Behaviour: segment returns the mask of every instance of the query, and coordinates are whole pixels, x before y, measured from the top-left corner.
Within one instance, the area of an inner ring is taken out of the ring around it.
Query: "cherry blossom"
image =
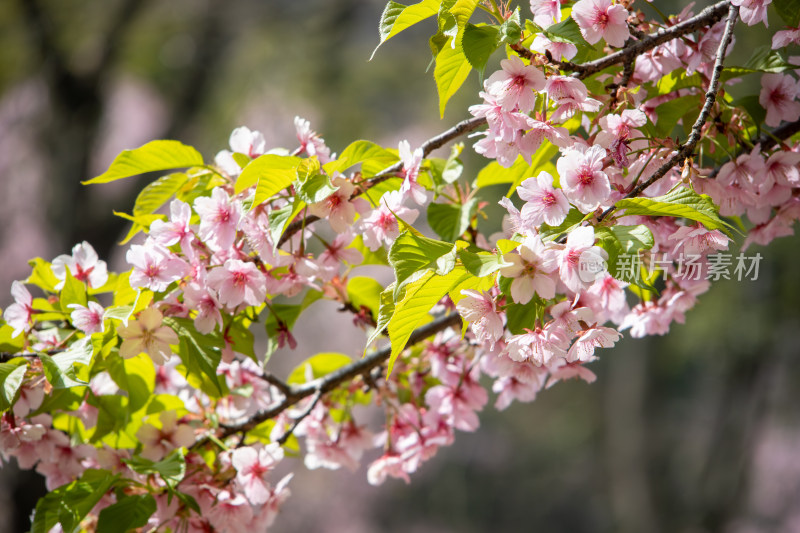
[[[159,461],[174,449],[191,446],[194,442],[194,431],[188,424],[178,423],[177,414],[174,410],[162,411],[158,416],[160,427],[148,423],[142,425],[136,434],[143,446],[142,456],[153,461]]]
[[[198,197],[194,202],[194,209],[200,217],[200,224],[198,232],[199,237],[216,250],[225,250],[231,247],[235,239],[237,226],[241,217],[239,205],[233,202],[222,187],[216,187],[210,197]]]
[[[7,324],[13,328],[12,337],[17,337],[23,332],[29,332],[32,326],[32,317],[34,313],[32,296],[23,283],[17,281],[12,282],[11,293],[14,298],[15,302],[7,307],[2,315]]]
[[[479,342],[487,343],[492,347],[503,335],[503,321],[496,309],[494,299],[488,294],[469,289],[461,290],[463,297],[456,306],[458,311],[471,325],[472,330]]]
[[[589,213],[605,203],[611,192],[608,176],[603,170],[603,160],[605,156],[605,150],[599,146],[584,147],[576,144],[573,148],[566,150],[557,162],[557,167],[561,180],[561,186],[567,198],[584,213]]]
[[[402,205],[403,200],[400,191],[386,192],[381,199],[379,206],[368,215],[361,219],[360,227],[365,245],[371,250],[376,250],[384,243],[391,243],[400,233],[399,227],[396,217],[399,217],[408,223],[414,222],[419,213],[416,209],[409,209]]]
[[[156,308],[148,307],[140,313],[137,319],[130,320],[128,324],[117,328],[117,332],[123,341],[119,349],[120,356],[124,358],[131,358],[143,352],[148,354],[156,364],[162,364],[168,360],[172,353],[170,346],[179,344],[178,336],[170,327],[162,325],[163,315]]]
[[[584,38],[590,44],[596,44],[602,37],[610,46],[622,47],[630,35],[627,24],[628,11],[622,6],[618,4],[612,4],[611,0],[579,0],[573,7],[571,16],[577,23]]]
[[[271,443],[265,446],[257,447],[247,446],[234,449],[232,456],[232,463],[237,472],[236,481],[242,488],[247,499],[254,505],[260,505],[266,502],[270,497],[269,484],[265,476],[283,459],[284,453],[279,443]]]
[[[264,274],[252,263],[234,259],[228,259],[222,267],[215,268],[209,272],[207,282],[209,287],[216,291],[220,303],[230,308],[234,308],[242,304],[253,305],[260,305],[266,297],[266,280]]]
[[[563,190],[553,187],[553,177],[545,171],[541,171],[537,177],[524,180],[521,185],[517,187],[517,193],[526,203],[522,206],[521,216],[530,223],[537,226],[543,223],[553,226],[559,226],[564,220],[570,207]]]
[[[132,245],[126,254],[126,261],[134,266],[129,279],[132,288],[146,288],[157,292],[164,291],[170,284],[183,278],[189,274],[189,268],[186,262],[178,257],[163,246],[147,240],[144,245]]]
[[[762,89],[759,95],[759,102],[767,111],[765,122],[768,126],[777,127],[783,120],[794,121],[800,118],[800,102],[794,101],[800,93],[800,86],[793,77],[783,74],[766,74],[761,77]]]
[[[104,312],[104,308],[99,304],[90,300],[86,306],[75,304],[69,304],[68,307],[74,309],[70,315],[72,322],[74,326],[88,335],[104,331],[104,322],[103,318]]]
[[[561,0],[530,0],[530,8],[534,16],[534,22],[541,27],[546,28],[562,20],[561,9]]]
[[[68,268],[72,276],[76,279],[86,283],[93,288],[98,288],[104,285],[108,278],[107,266],[105,261],[99,260],[97,253],[90,244],[85,241],[74,246],[71,255],[60,255],[52,261],[52,271],[56,278],[60,280],[60,283],[56,285],[56,289],[62,289],[66,276],[66,269]]]
[[[742,20],[744,22],[748,25],[754,25],[763,22],[765,26],[768,26],[767,15],[767,8],[770,3],[771,5],[772,0],[731,0],[732,4],[740,7],[739,13]]]
[[[546,249],[538,236],[531,236],[526,238],[518,248],[518,254],[505,254],[504,259],[511,264],[500,269],[501,275],[508,278],[513,278],[510,288],[511,296],[516,303],[525,304],[529,302],[535,293],[546,300],[555,297],[556,282],[552,274],[558,267],[556,255],[550,250]]]
[[[529,112],[534,108],[537,92],[545,88],[545,76],[539,69],[532,65],[525,65],[519,57],[515,55],[510,58],[501,61],[501,70],[496,71],[486,80],[485,85],[486,92],[494,96],[503,109],[510,111],[518,110],[525,113]]]

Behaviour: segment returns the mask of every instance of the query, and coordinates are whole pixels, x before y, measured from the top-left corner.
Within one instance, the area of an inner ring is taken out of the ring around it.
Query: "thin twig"
[[[624,199],[636,197],[651,185],[662,178],[677,164],[692,156],[695,148],[701,137],[701,131],[707,120],[716,99],[716,94],[719,87],[719,81],[723,68],[723,62],[727,49],[732,37],[733,31],[738,15],[738,6],[730,5],[729,12],[723,37],[717,50],[713,73],[709,85],[705,102],[697,119],[694,124],[687,140],[676,153],[649,178],[635,187],[623,197]],[[606,209],[597,219],[598,223],[605,218],[615,209],[616,204]]]
[[[285,396],[291,392],[291,386],[285,382],[274,375],[268,372],[264,372],[263,376],[262,376],[265,381],[274,386]]]
[[[313,411],[322,396],[322,390],[318,389],[314,394],[307,408],[296,417],[288,429],[275,441],[282,445],[283,445],[294,432],[302,421]]]
[[[338,369],[322,377],[301,385],[289,387],[283,400],[268,410],[258,412],[246,421],[239,424],[223,425],[222,430],[218,437],[223,439],[234,434],[251,430],[263,422],[276,416],[305,398],[317,394],[324,394],[336,388],[341,384],[368,372],[388,359],[391,354],[391,345],[375,351],[359,360]],[[414,331],[407,340],[406,347],[411,346],[449,327],[460,324],[461,318],[457,312],[447,315],[441,316]],[[199,446],[208,439],[203,439],[194,446]]]

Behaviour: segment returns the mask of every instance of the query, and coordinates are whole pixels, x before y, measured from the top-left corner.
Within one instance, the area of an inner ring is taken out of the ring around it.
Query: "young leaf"
[[[329,177],[324,174],[316,174],[303,182],[297,189],[297,195],[301,200],[307,204],[311,204],[323,201],[339,189],[339,187],[333,185]]]
[[[79,378],[77,374],[79,370],[75,365],[86,366],[90,364],[93,353],[93,347],[90,341],[90,337],[85,337],[74,343],[65,351],[52,356],[44,354],[39,355],[47,381],[55,388],[67,388],[85,385],[88,383],[84,380]]]
[[[243,169],[236,182],[233,192],[237,194],[252,186],[257,185],[256,197],[252,205],[255,206],[270,198],[277,192],[289,186],[296,177],[296,169],[302,160],[296,156],[284,156],[273,154],[264,154],[253,160]]]
[[[496,51],[500,44],[500,31],[498,27],[487,25],[478,25],[466,24],[462,38],[462,47],[466,58],[470,65],[478,71],[482,79],[485,68],[490,56]]]
[[[714,230],[718,229],[730,235],[730,225],[723,221],[718,214],[718,209],[707,195],[700,195],[686,187],[679,187],[660,197],[646,198],[632,198],[619,200],[616,204],[617,209],[624,209],[626,215],[661,216],[681,217],[700,222],[709,230]]]
[[[380,46],[389,39],[395,35],[417,23],[436,14],[439,8],[440,0],[424,0],[418,3],[408,6],[392,1],[388,2],[381,16],[379,27],[380,41],[370,57],[372,59]]]
[[[155,140],[133,150],[125,150],[116,157],[107,171],[99,176],[81,183],[85,184],[105,183],[149,172],[191,167],[204,165],[202,155],[194,148],[172,140]]]
[[[350,357],[340,353],[328,352],[314,355],[303,362],[292,371],[287,380],[288,384],[301,384],[324,376],[352,362]]]
[[[20,358],[14,362],[4,363],[0,363],[0,412],[4,411],[10,408],[21,385],[28,367],[24,359]]]
[[[137,473],[147,475],[158,474],[171,490],[175,490],[178,484],[184,478],[186,471],[186,464],[182,449],[176,449],[166,457],[160,461],[155,462],[138,456],[123,460],[128,466],[132,470]]]
[[[428,238],[406,230],[395,240],[389,252],[389,261],[395,272],[397,287],[396,291],[403,286],[405,281],[418,272],[429,270],[442,269],[441,259],[457,250],[456,245]]]
[[[188,176],[184,173],[172,173],[161,177],[147,185],[138,195],[133,208],[133,213],[134,217],[155,213],[160,208],[189,180]]]
[[[48,533],[55,525],[61,523],[63,531],[71,531],[75,530],[88,513],[100,500],[118,479],[120,475],[112,475],[109,471],[90,469],[84,472],[79,479],[59,487],[45,495],[37,503],[31,527],[31,533]]]
[[[178,335],[180,339],[180,347],[179,354],[189,373],[194,375],[205,383],[211,384],[212,389],[205,391],[214,396],[223,396],[227,388],[223,377],[217,375],[217,368],[221,359],[221,353],[225,341],[218,335],[211,334],[207,335],[202,334],[196,330],[191,319],[174,317],[165,317],[163,323],[173,329]]]
[[[440,116],[443,118],[446,105],[450,98],[455,94],[466,79],[472,68],[461,47],[459,42],[454,46],[445,45],[436,57],[436,65],[434,71],[434,77],[436,82],[439,99],[439,104]]]
[[[475,276],[480,278],[488,276],[499,270],[505,266],[510,266],[511,264],[503,259],[503,254],[494,254],[487,252],[481,252],[475,253],[464,250],[459,250],[458,256],[467,271]]]
[[[472,197],[465,205],[443,204],[430,203],[428,207],[427,214],[428,222],[431,227],[443,240],[452,242],[458,239],[468,228],[472,217],[476,212],[478,203],[477,198]]]
[[[347,290],[348,299],[357,309],[364,306],[371,310],[373,316],[377,316],[380,307],[381,299],[381,294],[384,290],[383,286],[371,277],[357,276],[348,279]]]
[[[96,533],[113,533],[126,532],[146,525],[149,519],[157,510],[156,500],[149,494],[139,494],[137,495],[127,495],[115,503],[101,510],[98,517]]]
[[[387,373],[391,373],[395,360],[403,350],[412,332],[420,325],[429,318],[428,314],[432,307],[454,287],[469,279],[473,276],[462,267],[456,267],[443,277],[431,271],[427,272],[420,278],[407,284],[402,299],[396,303],[393,315],[388,325],[388,329],[392,350],[388,365]]]

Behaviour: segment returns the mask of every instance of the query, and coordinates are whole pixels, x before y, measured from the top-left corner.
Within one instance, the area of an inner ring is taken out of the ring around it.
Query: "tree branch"
[[[734,26],[738,17],[738,7],[729,4],[727,21],[723,37],[717,50],[713,73],[706,94],[706,100],[686,142],[682,145],[680,149],[649,178],[635,187],[623,197],[624,199],[636,197],[651,185],[665,176],[675,165],[688,158],[693,154],[695,148],[701,137],[701,131],[706,122],[716,100],[716,96],[719,86],[719,81],[723,68],[723,63],[726,51],[732,38]],[[615,208],[614,204],[597,217],[597,222],[603,221]]]
[[[725,0],[706,8],[693,17],[668,28],[663,28],[637,41],[631,41],[621,50],[599,59],[580,65],[570,63],[570,69],[576,71],[574,76],[578,78],[583,79],[615,64],[631,60],[640,55],[662,44],[689,33],[693,32],[706,26],[710,26],[722,19],[732,6],[729,0]]]
[[[243,423],[231,425],[222,425],[222,431],[218,438],[225,438],[234,434],[251,430],[265,421],[273,418],[306,397],[317,395],[321,396],[358,376],[367,373],[388,359],[391,354],[391,345],[375,351],[359,360],[343,367],[322,377],[299,386],[287,386],[284,399],[272,408],[258,413]],[[412,346],[431,336],[452,326],[460,324],[461,318],[457,312],[447,315],[441,316],[414,331],[406,342],[406,347]],[[202,440],[198,444],[206,441]]]

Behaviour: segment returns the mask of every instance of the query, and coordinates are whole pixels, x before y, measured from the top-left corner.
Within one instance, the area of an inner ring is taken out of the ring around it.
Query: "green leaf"
[[[105,395],[97,396],[90,392],[87,398],[86,402],[97,410],[97,420],[94,426],[94,431],[90,439],[90,443],[98,443],[105,437],[113,433],[116,437],[120,437],[120,432],[127,426],[130,421],[130,410],[128,406],[130,405],[128,398],[120,395]]]
[[[394,312],[388,325],[388,329],[392,350],[388,365],[387,373],[391,373],[395,361],[404,348],[414,330],[429,318],[429,312],[434,305],[452,289],[473,276],[462,267],[456,267],[444,276],[438,275],[434,272],[428,271],[421,277],[407,284],[402,299],[395,304]]]
[[[572,17],[568,17],[560,22],[550,26],[543,31],[546,37],[552,41],[573,43],[578,46],[589,47],[591,46],[583,37],[577,24]]]
[[[459,33],[463,32],[468,22],[481,0],[457,0],[453,6],[449,10],[454,17],[455,18]]]
[[[112,353],[106,360],[107,370],[112,379],[127,395],[129,400],[127,407],[131,415],[148,404],[154,391],[156,371],[153,362],[148,356],[141,354],[125,360],[117,354]]]
[[[67,267],[65,281],[60,294],[59,303],[62,311],[69,315],[74,309],[67,307],[71,304],[79,304],[85,307],[87,306],[87,289],[85,284],[75,278]]]
[[[359,265],[369,265],[373,264],[378,265],[384,265],[388,266],[388,260],[387,253],[384,247],[380,246],[377,250],[372,251],[364,245],[362,236],[359,235],[354,238],[349,247],[357,250],[362,254],[363,260]]]
[[[476,253],[465,250],[459,250],[458,256],[467,271],[475,276],[480,278],[488,276],[499,270],[505,266],[510,266],[512,263],[505,261],[502,253],[496,254],[488,252],[480,252]]]
[[[347,166],[339,170],[354,166],[360,163],[374,163],[381,167],[381,169],[399,161],[399,156],[383,147],[372,142],[364,140],[357,140],[347,146],[338,159],[345,161]]]
[[[56,389],[87,385],[87,381],[77,376],[81,366],[89,366],[93,353],[93,348],[90,337],[85,337],[74,343],[64,352],[51,356],[42,353],[38,356],[42,362],[44,372],[48,382]]]
[[[0,363],[0,411],[4,411],[8,409],[12,406],[18,391],[23,381],[25,373],[27,370],[28,366],[25,360],[21,358],[14,362],[4,363]]]
[[[746,70],[769,73],[777,73],[796,68],[796,66],[790,64],[786,59],[785,54],[778,50],[774,50],[768,45],[763,45],[756,48],[749,60],[745,63],[744,68]]]
[[[476,180],[475,187],[480,188],[497,184],[512,183],[533,175],[533,170],[521,156],[518,156],[514,163],[508,168],[501,166],[497,161],[493,161],[485,166],[478,174]]]
[[[185,185],[189,178],[185,173],[172,173],[161,177],[147,185],[138,195],[133,208],[133,213],[134,217],[154,213],[160,208],[179,190]]]
[[[204,387],[205,392],[216,397],[224,396],[227,389],[223,376],[217,375],[217,368],[221,359],[221,353],[224,346],[224,341],[219,334],[202,334],[195,329],[192,318],[164,317],[163,324],[173,329],[178,335],[180,339],[180,347],[179,354],[189,373],[200,379]]]
[[[691,76],[687,75],[685,71],[675,70],[660,78],[656,85],[656,93],[659,95],[667,94],[680,89],[694,87],[701,87],[702,79],[699,74],[695,72]]]
[[[458,239],[466,231],[470,224],[471,219],[477,210],[478,202],[477,198],[473,197],[465,205],[443,204],[432,203],[428,205],[427,214],[428,222],[431,227],[443,240],[452,242]]]
[[[323,201],[339,189],[339,187],[333,185],[329,177],[323,174],[316,174],[305,181],[297,189],[297,195],[301,200],[307,204],[311,204]]]
[[[797,28],[800,23],[800,0],[774,0],[772,4],[775,8],[778,14],[788,27]]]
[[[21,351],[25,343],[25,336],[23,335],[12,336],[15,329],[7,324],[3,324],[0,328],[0,351],[4,352],[13,353]]]
[[[456,19],[450,11],[450,8],[455,4],[456,0],[443,0],[439,9],[437,17],[437,33],[432,36],[429,40],[429,45],[432,53],[432,57],[435,58],[449,41],[457,37],[459,30]]]
[[[288,384],[301,384],[316,379],[320,378],[334,371],[351,363],[352,359],[348,356],[340,353],[330,352],[317,354],[307,359],[292,371],[287,380]]]
[[[171,490],[174,490],[178,484],[183,480],[186,472],[186,464],[182,449],[176,449],[166,457],[160,461],[156,462],[134,455],[131,459],[123,460],[128,466],[132,470],[137,473],[147,475],[151,475],[158,474]]]
[[[287,204],[279,209],[272,210],[267,214],[270,227],[270,235],[273,244],[273,248],[276,249],[281,237],[284,233],[286,229],[299,213],[302,209],[306,207],[306,203],[296,196],[291,204]]]
[[[33,268],[31,275],[25,280],[25,284],[31,284],[37,286],[46,292],[55,293],[56,291],[55,286],[61,282],[59,281],[52,272],[50,263],[38,257],[29,261],[29,265]]]
[[[98,517],[96,533],[123,533],[146,525],[148,520],[157,510],[156,500],[149,494],[141,494],[137,495],[127,495],[115,503],[101,510]]]
[[[302,160],[298,157],[272,154],[264,154],[253,160],[243,169],[235,184],[234,191],[237,194],[256,184],[256,190],[253,207],[272,197],[276,193],[290,185],[296,177],[297,173],[296,169]]]
[[[701,104],[701,95],[697,94],[692,94],[672,99],[656,107],[656,113],[658,117],[655,129],[657,136],[662,137],[666,137],[670,135],[677,124],[687,113],[687,110],[696,108],[699,115]]]
[[[616,208],[625,210],[625,215],[662,216],[681,217],[700,222],[709,230],[714,230],[718,229],[730,235],[730,225],[723,221],[718,214],[718,209],[708,195],[700,195],[686,187],[679,187],[660,197],[646,198],[630,198],[617,201]]]
[[[396,284],[393,282],[383,290],[380,295],[380,303],[376,327],[370,335],[365,345],[365,354],[370,345],[381,336],[388,325],[395,311],[395,303],[394,294]]]
[[[348,299],[357,309],[364,306],[371,310],[373,316],[377,316],[380,307],[381,297],[384,287],[374,279],[370,277],[356,276],[349,279],[347,285],[347,291]]]
[[[447,258],[450,254],[454,254],[457,249],[456,245],[428,238],[410,231],[405,231],[395,240],[389,252],[389,262],[395,272],[397,286],[395,290],[396,294],[406,281],[418,272],[429,270],[439,270],[441,274],[447,274]]]
[[[639,250],[646,249],[650,249],[655,245],[654,237],[651,231],[647,226],[641,224],[634,226],[613,226],[610,228],[619,241],[623,252],[630,254],[636,254]]]
[[[40,499],[37,503],[31,527],[31,533],[48,533],[56,524],[60,523],[64,531],[72,532],[119,478],[119,475],[112,475],[109,471],[91,469],[85,471],[78,480],[61,486],[50,492]]]
[[[500,42],[505,43],[510,45],[518,43],[520,41],[522,32],[520,21],[520,11],[518,6],[513,13],[512,17],[505,21],[500,27]]]
[[[537,318],[541,319],[543,315],[544,309],[543,301],[535,295],[528,303],[524,304],[513,303],[506,306],[505,309],[507,320],[507,328],[510,333],[514,335],[524,334],[526,329],[534,330]]]
[[[464,30],[461,42],[465,57],[471,66],[477,70],[482,78],[487,63],[491,55],[496,51],[500,44],[500,29],[496,26],[467,24]]]
[[[564,220],[560,225],[554,227],[543,223],[540,227],[539,235],[544,242],[555,240],[561,235],[567,232],[577,225],[580,224],[584,217],[584,214],[574,208],[571,208]]]
[[[96,177],[81,183],[85,184],[105,183],[149,172],[201,166],[204,164],[202,155],[194,148],[172,140],[155,140],[133,150],[125,150],[116,157],[107,171]]]
[[[430,17],[436,14],[439,8],[440,0],[424,0],[418,3],[408,6],[391,1],[388,2],[381,16],[379,26],[380,42],[371,55],[370,60],[372,59],[380,46],[393,36],[425,19]]]
[[[457,92],[468,76],[472,68],[463,51],[459,42],[455,47],[448,45],[444,46],[436,57],[436,65],[434,71],[434,78],[436,82],[437,90],[439,98],[439,104],[440,116],[443,118],[446,105],[452,96]]]

